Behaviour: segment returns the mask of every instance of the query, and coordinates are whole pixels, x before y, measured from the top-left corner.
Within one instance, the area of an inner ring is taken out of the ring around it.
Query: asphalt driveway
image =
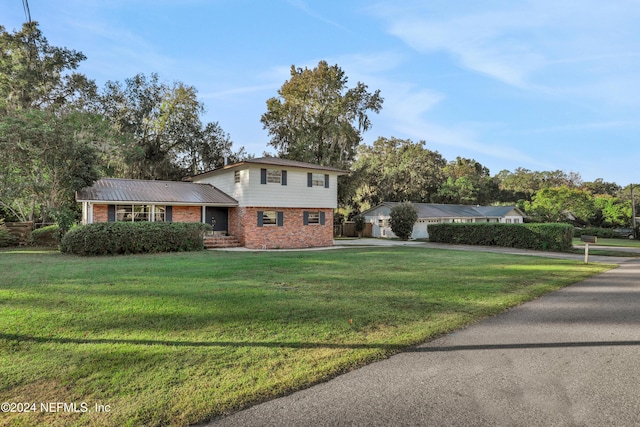
[[[505,313],[379,362],[338,377],[330,381],[216,420],[211,426],[458,426],[640,426],[640,259],[627,259],[617,268],[513,309]]]

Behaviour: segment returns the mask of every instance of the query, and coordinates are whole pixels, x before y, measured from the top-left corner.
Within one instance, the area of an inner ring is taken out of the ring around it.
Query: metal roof
[[[514,209],[518,213],[524,215],[514,206],[479,206],[465,205],[443,204],[419,203],[412,203],[414,207],[418,210],[418,218],[474,218],[497,217],[503,217]],[[376,209],[381,206],[386,206],[391,208],[400,204],[400,202],[383,202],[382,204],[372,208],[362,213],[363,215]]]
[[[76,197],[77,202],[87,201],[96,202],[133,202],[187,204],[198,205],[216,205],[235,206],[239,203],[234,199],[210,184],[204,184],[185,182],[150,180],[142,180],[107,178],[103,178],[95,182],[93,186],[85,188],[77,192]]]
[[[205,175],[210,175],[249,164],[255,164],[269,166],[275,166],[287,168],[298,168],[323,171],[332,172],[336,173],[340,175],[345,175],[349,173],[348,171],[336,168],[309,163],[273,157],[264,157],[260,158],[247,159],[237,163],[228,165],[221,168],[216,169],[191,177],[191,179]]]

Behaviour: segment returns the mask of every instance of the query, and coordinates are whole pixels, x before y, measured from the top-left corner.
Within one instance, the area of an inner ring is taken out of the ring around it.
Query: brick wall
[[[172,222],[184,222],[186,223],[201,222],[202,206],[172,206]]]
[[[104,222],[108,222],[108,205],[104,204],[105,205],[93,205],[93,222],[95,223]]]
[[[240,241],[241,245],[244,245],[243,234],[241,230],[240,223],[240,210],[245,208],[234,207],[228,209],[228,235],[236,237]]]
[[[257,207],[243,207],[238,209],[237,221],[238,235],[236,235],[244,246],[251,249],[260,249],[264,247],[268,249],[290,248],[324,247],[333,245],[333,209],[309,209],[287,208]],[[271,210],[283,212],[283,226],[271,225],[258,226],[257,215],[258,211],[269,211]],[[325,212],[325,225],[315,224],[303,225],[303,211],[318,212]],[[232,214],[230,209],[230,224]]]

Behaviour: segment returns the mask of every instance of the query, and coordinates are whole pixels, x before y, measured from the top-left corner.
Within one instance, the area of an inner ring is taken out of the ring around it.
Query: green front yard
[[[76,403],[77,411],[43,411],[40,405],[34,413],[0,413],[0,425],[84,425],[107,426],[144,425],[183,425],[205,421],[222,413],[301,388],[401,350],[605,270],[613,266],[539,258],[486,253],[397,247],[306,252],[203,252],[92,258],[66,256],[53,252],[0,251],[0,402],[53,402]]]
[[[598,238],[596,245],[601,246],[621,247],[638,248],[640,249],[640,240],[629,239],[615,238]],[[578,238],[573,238],[573,244],[580,246],[585,244]]]

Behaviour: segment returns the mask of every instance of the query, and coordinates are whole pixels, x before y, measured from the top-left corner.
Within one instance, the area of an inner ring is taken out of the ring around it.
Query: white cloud
[[[465,2],[448,5],[430,3],[410,8],[394,7],[383,3],[372,9],[377,16],[387,23],[387,31],[424,56],[440,52],[448,53],[461,67],[490,77],[508,85],[549,95],[578,96],[590,99],[596,98],[611,105],[637,105],[640,101],[628,95],[638,81],[627,76],[640,75],[640,65],[637,60],[639,37],[636,24],[640,18],[640,8],[635,0],[622,0],[612,3],[593,0],[570,0],[559,2],[552,0],[538,0],[515,2]]]

